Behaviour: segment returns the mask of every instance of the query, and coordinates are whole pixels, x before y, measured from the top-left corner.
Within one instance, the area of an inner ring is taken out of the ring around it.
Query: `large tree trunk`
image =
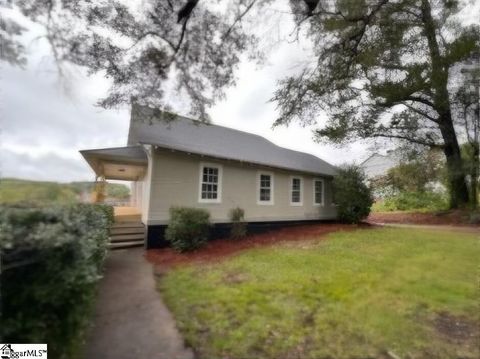
[[[446,115],[442,116],[441,131],[445,146],[444,149],[444,153],[446,157],[448,176],[450,199],[450,207],[454,208],[463,207],[469,203],[468,189],[465,178],[465,173],[461,156],[460,148],[458,143],[450,113]]]
[[[468,205],[468,192],[460,149],[454,127],[452,118],[448,88],[448,67],[444,66],[444,62],[440,52],[437,37],[435,21],[433,20],[430,0],[422,0],[422,4],[421,8],[425,34],[429,48],[432,65],[431,83],[433,91],[434,106],[439,115],[439,126],[444,142],[444,153],[446,157],[447,165],[450,196],[450,208],[456,208]]]
[[[478,182],[480,163],[480,148],[478,144],[472,144],[473,148],[473,152],[471,161],[472,161],[471,165],[472,165],[470,173],[471,177],[470,185],[471,189],[470,192],[471,198],[470,202],[471,202],[473,208],[478,208]]]

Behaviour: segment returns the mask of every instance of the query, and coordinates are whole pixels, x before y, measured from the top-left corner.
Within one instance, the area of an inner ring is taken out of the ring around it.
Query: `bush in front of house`
[[[334,201],[337,206],[338,216],[339,220],[348,223],[357,223],[364,219],[369,215],[373,201],[373,197],[370,188],[366,185],[365,176],[363,170],[356,166],[351,165],[339,168],[333,182]]]
[[[173,248],[181,252],[194,250],[200,247],[208,240],[210,227],[210,215],[208,211],[204,209],[181,207],[172,207],[170,210],[170,220],[165,233],[165,239],[170,242]]]
[[[22,343],[48,343],[49,356],[53,358],[71,358],[77,352],[90,316],[95,296],[97,282],[100,278],[107,249],[110,221],[109,215],[111,211],[104,206],[81,204],[51,207],[35,207],[23,205],[0,206],[0,250],[2,258],[1,285],[1,337],[5,342]]]
[[[237,207],[229,210],[229,217],[232,224],[230,234],[231,238],[235,239],[239,239],[245,237],[247,233],[247,224],[244,219],[245,211],[241,208]]]

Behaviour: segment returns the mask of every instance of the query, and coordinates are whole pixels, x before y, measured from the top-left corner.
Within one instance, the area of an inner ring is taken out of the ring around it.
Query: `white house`
[[[229,227],[229,210],[236,207],[244,209],[250,231],[279,226],[324,220],[336,219],[336,209],[332,202],[331,181],[336,172],[335,167],[313,155],[282,148],[260,136],[217,125],[208,124],[169,114],[147,107],[133,105],[127,146],[123,147],[80,151],[98,176],[112,179],[132,181],[132,205],[140,209],[142,222],[146,227],[147,247],[163,246],[163,233],[169,220],[169,209],[173,206],[184,206],[208,209],[214,224],[213,235],[222,236]]]
[[[367,178],[370,179],[380,176],[386,175],[389,169],[395,167],[399,164],[399,160],[393,151],[389,151],[386,155],[382,155],[378,153],[374,153],[361,163],[360,166],[364,171]]]

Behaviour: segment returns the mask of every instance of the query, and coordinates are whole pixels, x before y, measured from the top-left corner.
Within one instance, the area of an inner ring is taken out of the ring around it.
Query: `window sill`
[[[273,202],[257,201],[257,205],[261,205],[270,206],[275,204]]]
[[[207,204],[220,204],[221,202],[221,200],[199,200],[198,203]]]

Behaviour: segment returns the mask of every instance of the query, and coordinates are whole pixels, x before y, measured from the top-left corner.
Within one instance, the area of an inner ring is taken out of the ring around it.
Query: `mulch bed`
[[[180,253],[170,248],[156,249],[147,250],[145,255],[148,261],[156,265],[157,269],[167,269],[176,265],[200,262],[212,262],[219,261],[229,256],[248,249],[269,246],[282,241],[293,241],[304,240],[310,237],[318,238],[330,233],[340,231],[349,231],[364,228],[372,228],[369,224],[351,225],[328,223],[320,224],[290,227],[277,230],[273,230],[262,234],[250,235],[243,239],[238,240],[228,239],[220,239],[209,242],[202,248],[192,252]]]
[[[459,210],[455,211],[450,211],[431,213],[398,212],[385,212],[371,213],[368,218],[368,222],[373,223],[388,223],[409,224],[432,225],[470,226],[480,226],[480,223],[475,224],[473,223],[469,223],[468,214],[464,211]]]

